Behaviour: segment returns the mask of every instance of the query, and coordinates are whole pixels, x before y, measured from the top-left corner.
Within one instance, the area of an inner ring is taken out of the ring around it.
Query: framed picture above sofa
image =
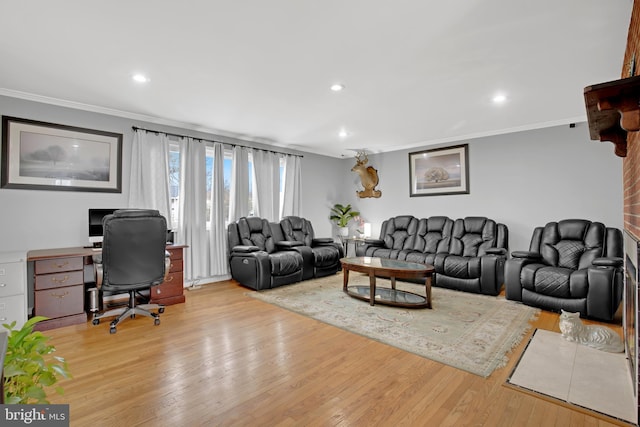
[[[409,165],[410,197],[459,194],[469,194],[469,186],[468,144],[427,150],[409,153]]]

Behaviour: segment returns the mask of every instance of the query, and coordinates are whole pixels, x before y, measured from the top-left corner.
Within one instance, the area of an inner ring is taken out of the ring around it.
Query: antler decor
[[[359,198],[366,198],[370,197],[377,198],[381,197],[381,191],[375,189],[379,182],[377,170],[371,166],[366,166],[368,162],[368,157],[365,151],[362,150],[357,152],[355,157],[356,161],[356,165],[350,170],[353,172],[357,172],[360,177],[363,188],[364,186],[364,191],[356,191]]]

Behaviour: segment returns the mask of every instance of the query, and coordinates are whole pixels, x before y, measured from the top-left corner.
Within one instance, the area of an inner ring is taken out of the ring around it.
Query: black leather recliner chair
[[[341,267],[340,258],[344,257],[344,250],[342,245],[335,242],[331,237],[323,238],[316,238],[311,222],[304,218],[293,216],[286,216],[279,222],[283,233],[284,240],[295,242],[300,242],[304,246],[297,246],[293,248],[302,254],[304,262],[303,273],[303,280],[331,275],[336,273]]]
[[[601,223],[580,219],[569,219],[556,222],[550,222],[543,227],[534,228],[529,251],[515,251],[506,263],[505,270],[506,298],[551,311],[561,311],[580,312],[581,316],[607,321],[612,320],[622,300],[623,288],[623,242],[621,230],[614,228],[610,228]]]
[[[303,276],[303,258],[300,252],[292,249],[302,243],[281,241],[283,238],[278,239],[273,236],[272,226],[280,226],[276,224],[271,224],[265,219],[254,217],[244,217],[228,225],[229,260],[232,277],[244,286],[257,290],[267,289],[296,282],[301,281]]]

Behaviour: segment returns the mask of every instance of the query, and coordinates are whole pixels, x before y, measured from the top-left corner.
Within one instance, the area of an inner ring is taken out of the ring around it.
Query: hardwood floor
[[[198,426],[258,426],[535,426],[610,426],[615,424],[503,386],[529,336],[513,351],[508,365],[485,379],[333,327],[246,296],[247,289],[229,281],[205,285],[200,290],[186,291],[187,303],[167,307],[159,327],[150,318],[127,320],[110,336],[108,322],[95,326],[90,323],[47,331],[59,355],[67,358],[73,379],[60,382],[65,395],[50,394],[51,403],[70,403],[71,426]],[[533,327],[558,331],[558,315],[544,311]]]

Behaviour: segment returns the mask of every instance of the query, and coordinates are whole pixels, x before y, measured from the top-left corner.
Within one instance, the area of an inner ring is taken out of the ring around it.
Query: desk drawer
[[[162,284],[156,286],[151,289],[152,294],[151,298],[154,299],[170,297],[178,295],[182,295],[183,291],[183,276],[182,271],[178,273],[170,273]]]
[[[169,273],[182,272],[183,270],[183,260],[181,259],[175,259],[171,258],[170,264]]]
[[[35,315],[45,316],[50,318],[54,318],[83,313],[84,311],[84,284],[79,285],[63,287],[52,289],[35,291]]]
[[[171,260],[183,259],[183,249],[181,248],[178,249],[168,249],[168,252],[169,250]]]
[[[16,262],[17,263],[4,263],[0,264],[0,297],[12,295],[24,294],[25,290],[25,274],[26,268],[24,264]]]
[[[70,271],[53,274],[36,275],[34,286],[35,290],[41,290],[61,287],[84,284],[84,271],[82,269],[78,271]]]
[[[35,261],[35,274],[37,275],[51,273],[79,270],[83,270],[83,257],[71,257],[67,258],[56,258],[40,260]]]

